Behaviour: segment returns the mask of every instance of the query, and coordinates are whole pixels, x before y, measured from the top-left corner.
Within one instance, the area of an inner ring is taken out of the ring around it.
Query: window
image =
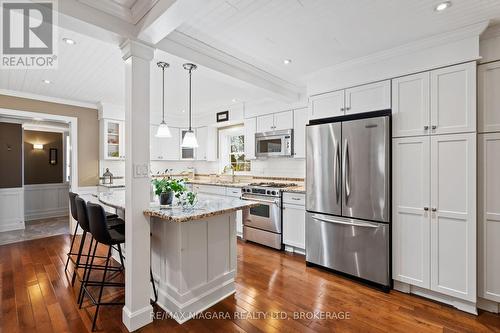
[[[235,135],[230,137],[230,163],[234,171],[250,171],[250,161],[245,159],[244,146],[244,135]]]
[[[233,126],[225,128],[219,130],[219,172],[223,172],[228,166],[232,166],[235,172],[245,173],[251,171],[251,162],[245,158],[245,154],[244,126]]]

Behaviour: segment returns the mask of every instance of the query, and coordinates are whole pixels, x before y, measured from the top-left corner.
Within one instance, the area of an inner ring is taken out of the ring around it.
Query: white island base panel
[[[152,266],[153,274],[158,291],[158,305],[170,315],[179,323],[183,323],[202,311],[217,303],[235,292],[236,260],[237,256],[236,239],[236,211],[224,214],[186,222],[173,222],[151,217],[151,227],[152,235],[151,244]]]

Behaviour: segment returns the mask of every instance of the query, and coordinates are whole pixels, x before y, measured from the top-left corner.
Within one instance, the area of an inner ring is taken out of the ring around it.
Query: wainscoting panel
[[[39,219],[56,217],[68,215],[69,211],[68,199],[69,185],[63,183],[61,184],[51,184],[29,185],[25,185],[24,190],[25,218],[26,221]]]
[[[5,189],[0,189],[0,232],[8,231],[12,230],[25,229],[24,220],[24,207],[23,188],[9,188]]]

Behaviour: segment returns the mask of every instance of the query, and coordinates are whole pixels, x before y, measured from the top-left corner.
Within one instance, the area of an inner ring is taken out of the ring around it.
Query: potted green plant
[[[174,194],[177,198],[187,189],[182,179],[177,179],[163,178],[161,179],[154,179],[153,183],[155,190],[155,194],[159,196],[160,201],[160,205],[171,205],[173,200]]]

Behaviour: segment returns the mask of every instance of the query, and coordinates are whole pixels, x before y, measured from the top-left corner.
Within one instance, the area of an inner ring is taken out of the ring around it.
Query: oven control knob
[[[276,195],[278,193],[276,191],[272,191],[272,195]]]
[[[270,194],[270,191],[268,190],[267,189],[266,194]]]

